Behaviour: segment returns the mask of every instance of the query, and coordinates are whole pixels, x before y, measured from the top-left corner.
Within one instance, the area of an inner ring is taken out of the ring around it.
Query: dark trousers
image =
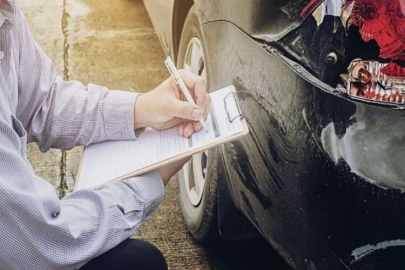
[[[160,250],[150,243],[140,240],[134,239],[130,239],[125,241],[116,247],[94,259],[81,268],[79,270],[102,270],[106,269],[111,270],[167,270],[167,264]]]

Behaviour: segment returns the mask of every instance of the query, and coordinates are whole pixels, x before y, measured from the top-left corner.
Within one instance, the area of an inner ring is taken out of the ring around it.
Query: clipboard
[[[138,169],[114,178],[107,180],[100,184],[95,185],[87,188],[95,189],[103,185],[112,181],[116,181],[123,180],[137,176],[138,176],[161,167],[194,155],[196,154],[215,147],[224,143],[235,140],[244,136],[248,134],[249,130],[243,113],[238,99],[236,90],[234,86],[231,85],[222,89],[218,90],[219,91],[229,88],[229,93],[225,95],[222,101],[225,112],[226,112],[227,120],[231,125],[235,120],[240,119],[240,123],[243,129],[239,132],[230,136],[223,138],[212,143],[202,145],[202,146],[191,149],[183,153],[176,155],[170,157],[160,161]],[[80,181],[88,181],[86,180],[81,180],[82,173],[86,151],[86,148],[79,167],[79,173],[75,185],[74,190],[83,189],[79,187]],[[230,110],[231,106],[236,106],[236,110]],[[158,133],[162,131],[154,131]],[[110,142],[104,142],[107,143],[112,143]]]

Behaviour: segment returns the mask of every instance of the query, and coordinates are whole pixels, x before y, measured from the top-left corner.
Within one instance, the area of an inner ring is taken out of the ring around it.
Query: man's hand
[[[146,127],[150,127],[159,130],[163,130],[178,126],[179,132],[183,136],[187,137],[191,136],[194,132],[198,131],[202,128],[199,120],[201,116],[206,120],[209,112],[210,98],[207,93],[206,82],[203,78],[183,70],[178,70],[195,101],[197,105],[193,105],[187,102],[184,96],[171,77],[166,80],[155,89],[145,94],[140,95],[137,99],[135,109],[135,122],[134,120],[135,129]],[[160,174],[165,185],[166,185],[172,176],[179,171],[190,158],[186,158],[160,168]]]
[[[203,78],[183,70],[178,70],[182,77],[197,105],[192,105],[185,100],[184,96],[171,77],[166,80],[155,89],[145,94],[140,95],[137,99],[135,110],[135,129],[146,127],[150,127],[157,130],[163,130],[178,126],[179,132],[183,136],[188,137],[201,129],[201,125],[198,120],[202,116],[206,119],[209,112],[210,99],[206,89],[206,82]]]

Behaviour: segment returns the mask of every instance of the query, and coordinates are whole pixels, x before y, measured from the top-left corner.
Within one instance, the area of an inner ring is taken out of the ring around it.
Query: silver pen
[[[171,75],[175,82],[180,88],[189,103],[196,105],[195,102],[190,93],[173,62],[169,55],[165,61],[165,64],[167,67]],[[208,129],[206,124],[202,116],[201,116],[199,120],[199,121],[204,129],[208,132]]]

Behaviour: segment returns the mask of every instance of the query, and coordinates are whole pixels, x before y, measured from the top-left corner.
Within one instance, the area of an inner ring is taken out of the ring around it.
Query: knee
[[[152,244],[148,242],[136,239],[131,240],[135,250],[137,250],[136,255],[138,263],[137,265],[137,269],[145,269],[162,270],[166,270],[168,269],[165,258],[161,252],[157,247]]]

